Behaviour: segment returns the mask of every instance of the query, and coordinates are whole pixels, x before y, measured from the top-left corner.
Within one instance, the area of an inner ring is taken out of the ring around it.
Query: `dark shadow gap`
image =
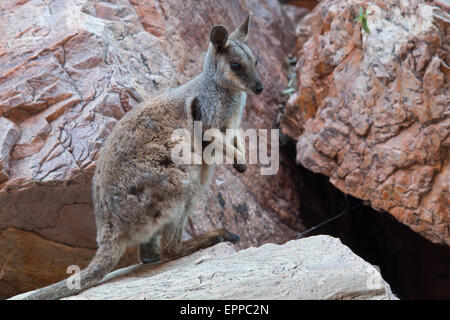
[[[356,254],[370,263],[379,267],[383,277],[389,284],[393,292],[401,299],[450,299],[450,247],[433,243],[419,235],[387,213],[377,211],[368,206],[362,205],[350,212],[318,228],[307,235],[327,234],[338,238]],[[312,227],[340,213],[348,207],[348,203],[353,204],[358,203],[359,199],[346,195],[333,186],[325,176],[313,173],[300,165],[297,165],[302,177],[297,186],[301,201],[299,218],[307,229]],[[290,141],[281,149],[295,161],[296,150],[294,142]]]

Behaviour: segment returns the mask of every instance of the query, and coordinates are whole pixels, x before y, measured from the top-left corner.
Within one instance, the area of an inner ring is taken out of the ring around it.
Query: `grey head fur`
[[[246,43],[248,37],[250,14],[241,25],[228,36],[227,30],[222,26],[214,26],[210,33],[210,44],[204,61],[203,72],[212,75],[214,82],[225,88],[246,91],[250,91],[256,94],[260,94],[264,89],[256,68],[258,61]]]

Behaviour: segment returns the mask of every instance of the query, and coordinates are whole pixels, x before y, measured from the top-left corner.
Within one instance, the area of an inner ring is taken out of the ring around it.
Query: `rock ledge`
[[[397,299],[392,293],[388,285],[382,278],[377,269],[356,255],[336,238],[321,235],[298,240],[290,241],[283,245],[267,244],[257,248],[254,247],[236,252],[230,243],[222,243],[178,260],[159,265],[135,265],[110,273],[101,284],[68,299],[138,299],[316,299]]]

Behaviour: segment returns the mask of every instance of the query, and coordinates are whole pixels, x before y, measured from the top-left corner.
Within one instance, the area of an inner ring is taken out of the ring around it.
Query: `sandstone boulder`
[[[108,275],[102,283],[75,296],[65,299],[116,300],[169,299],[335,299],[358,299],[388,300],[396,298],[376,268],[357,256],[337,239],[329,236],[316,236],[298,240],[290,241],[283,245],[267,244],[257,248],[253,247],[236,252],[231,244],[223,243],[174,261],[159,265],[137,265],[116,271]],[[15,298],[22,297],[27,294],[23,294]]]
[[[297,92],[290,97],[282,123],[282,132],[297,140],[297,160],[308,169],[328,176],[331,183],[343,192],[368,201],[374,209],[388,211],[398,220],[435,243],[450,244],[450,80],[450,48],[449,39],[450,15],[431,3],[415,0],[390,1],[324,0],[298,26],[298,39]],[[359,22],[354,22],[361,8],[368,12],[367,20],[370,34],[363,31]]]

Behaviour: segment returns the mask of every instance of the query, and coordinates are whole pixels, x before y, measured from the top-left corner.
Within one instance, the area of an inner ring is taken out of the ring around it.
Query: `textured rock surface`
[[[187,1],[125,0],[109,1],[15,1],[9,0],[0,2],[0,166],[0,240],[16,243],[0,247],[0,268],[8,257],[0,287],[0,299],[17,293],[24,278],[20,275],[26,264],[12,250],[36,235],[55,247],[45,258],[53,259],[55,273],[40,271],[42,256],[27,257],[28,281],[37,288],[64,278],[67,264],[84,264],[84,255],[78,255],[79,249],[91,256],[96,246],[90,187],[96,158],[100,147],[118,120],[140,101],[147,99],[170,87],[184,82],[199,72],[210,29],[215,24],[222,24],[231,28],[237,26],[250,10],[254,14],[249,42],[260,62],[259,70],[266,89],[261,96],[249,98],[243,121],[243,128],[272,128],[279,112],[277,97],[286,84],[286,56],[296,38],[288,18],[276,0],[258,1]],[[259,167],[253,166],[242,176],[229,167],[220,167],[208,192],[194,214],[188,232],[199,233],[214,227],[225,226],[242,237],[241,247],[259,245],[268,241],[280,243],[292,238],[295,229],[303,228],[295,217],[299,201],[290,165],[281,154],[280,173],[275,176],[259,176]],[[16,228],[14,239],[5,233],[8,228]],[[137,261],[129,257],[128,263]]]
[[[319,0],[281,0],[280,2],[291,5],[294,5],[300,7],[307,8],[311,10],[318,4]]]
[[[107,276],[102,284],[67,299],[215,299],[396,299],[376,268],[357,256],[337,239],[327,236],[317,236],[299,240],[291,241],[283,245],[266,244],[258,248],[253,247],[235,253],[232,244],[224,243],[195,253],[190,256],[158,266],[138,265],[115,271]]]
[[[19,129],[15,123],[11,121],[4,117],[0,117],[0,183],[6,181],[9,177],[9,164],[11,151],[16,142],[20,135]]]
[[[302,48],[298,55],[298,91],[290,97],[282,123],[283,132],[297,140],[297,160],[308,169],[329,176],[330,182],[344,192],[369,201],[373,208],[389,212],[398,220],[435,243],[450,244],[450,107],[449,82],[450,72],[449,15],[431,4],[415,0],[391,1],[328,0],[321,2],[299,27],[298,46]],[[367,9],[370,34],[365,33],[354,20],[361,6]]]

